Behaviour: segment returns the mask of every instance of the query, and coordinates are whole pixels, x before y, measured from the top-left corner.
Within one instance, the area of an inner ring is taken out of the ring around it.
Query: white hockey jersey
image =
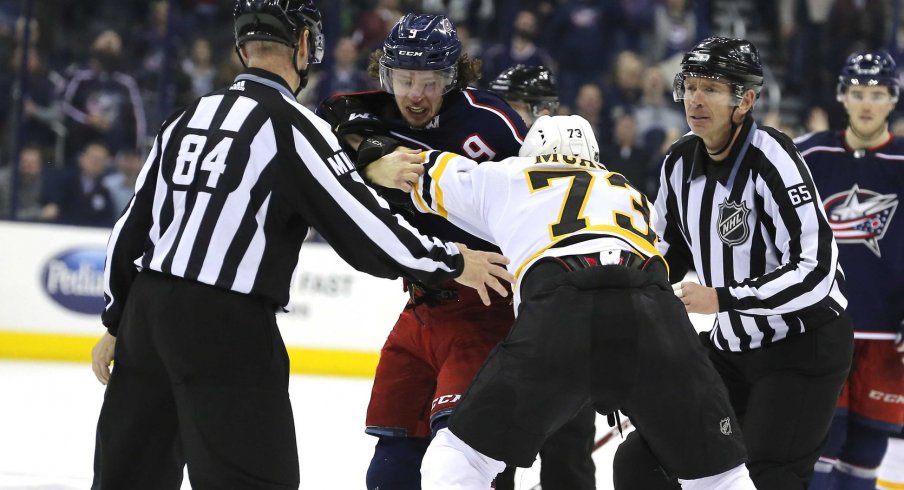
[[[516,276],[515,293],[515,312],[520,304],[520,280],[529,266],[542,257],[569,255],[611,250],[629,250],[646,257],[660,255],[656,247],[657,237],[651,227],[653,208],[643,194],[637,190],[620,174],[608,171],[602,164],[574,157],[553,154],[534,157],[512,157],[502,161],[478,163],[454,153],[432,151],[423,153],[426,168],[410,195],[418,211],[442,216],[461,229],[498,245],[510,262],[508,269]],[[580,235],[581,240],[569,239]]]

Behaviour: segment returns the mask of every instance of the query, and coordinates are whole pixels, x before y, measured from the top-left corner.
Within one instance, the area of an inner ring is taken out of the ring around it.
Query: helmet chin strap
[[[707,153],[711,156],[718,155],[725,151],[730,145],[733,139],[735,131],[738,126],[739,125],[733,122],[733,116],[738,106],[734,106],[729,117],[730,128],[728,133],[728,137],[725,143],[719,150],[712,152],[707,147],[706,149]]]
[[[299,69],[298,64],[298,55],[299,47],[297,44],[294,49],[292,58],[293,60],[293,68],[300,78],[299,86],[293,91],[293,95],[297,98],[301,90],[305,88],[308,82],[309,66],[303,69]]]

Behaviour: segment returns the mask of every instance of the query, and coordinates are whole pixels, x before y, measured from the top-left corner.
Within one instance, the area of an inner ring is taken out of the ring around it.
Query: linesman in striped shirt
[[[296,102],[309,64],[319,62],[323,51],[320,13],[309,0],[238,0],[235,5],[236,48],[247,68],[230,87],[208,94],[165,121],[136,183],[136,193],[114,228],[108,246],[105,279],[106,308],[102,320],[108,330],[92,351],[93,370],[107,387],[98,425],[93,489],[179,489],[186,463],[193,489],[298,489],[300,478],[292,411],[288,394],[288,356],[275,321],[275,310],[288,302],[290,278],[296,266],[302,242],[311,225],[355,268],[386,279],[404,276],[431,284],[452,279],[476,289],[488,305],[488,288],[507,294],[499,279],[510,280],[502,255],[474,251],[424,236],[388,210],[388,205],[366,186],[326,123]]]
[[[756,46],[745,40],[709,37],[685,54],[674,83],[674,100],[682,100],[691,132],[676,142],[664,160],[653,228],[662,239],[658,246],[670,265],[671,282],[679,281],[694,267],[701,283],[682,282],[674,287],[689,312],[716,315],[715,327],[702,338],[731,395],[749,453],[748,467],[757,488],[773,490],[805,489],[826,438],[837,399],[850,366],[852,353],[852,324],[845,311],[844,278],[838,263],[838,250],[809,171],[790,138],[774,129],[756,125],[751,114],[764,79]]]

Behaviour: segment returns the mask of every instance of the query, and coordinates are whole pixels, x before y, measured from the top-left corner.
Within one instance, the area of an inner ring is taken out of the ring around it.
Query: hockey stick
[[[596,451],[609,442],[616,435],[621,433],[633,427],[630,421],[626,418],[620,421],[620,427],[613,427],[595,442],[591,451]],[[540,490],[538,486],[536,490]]]
[[[630,421],[626,418],[620,420],[620,426],[612,427],[595,442],[592,448],[592,452],[599,449],[608,443],[617,435],[633,427]],[[528,490],[542,490],[542,485],[539,482]]]

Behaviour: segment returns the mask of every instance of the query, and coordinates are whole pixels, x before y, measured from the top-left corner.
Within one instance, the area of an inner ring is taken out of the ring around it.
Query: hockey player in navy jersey
[[[407,193],[423,170],[418,151],[435,149],[459,153],[479,162],[516,156],[527,130],[522,119],[508,104],[491,92],[468,88],[480,75],[479,62],[461,53],[461,44],[452,23],[443,15],[407,14],[395,25],[380,50],[371,57],[369,73],[380,80],[382,91],[334,95],[322,103],[317,113],[330,123],[358,165],[359,173],[400,211],[411,205]],[[445,422],[491,349],[507,334],[514,320],[510,299],[492,294],[490,307],[484,306],[475,294],[450,282],[437,289],[405,282],[411,298],[393,328],[381,352],[367,414],[366,432],[379,438],[367,475],[367,489],[419,490],[420,484],[419,465],[433,432],[445,426]],[[478,250],[498,250],[495,246],[452,225],[439,217],[414,213],[409,220],[419,230],[447,240],[456,240]],[[593,490],[593,466],[571,464],[561,469],[559,485],[548,485],[548,489]],[[579,450],[590,455],[592,440]],[[498,488],[513,488],[512,482],[498,482]]]
[[[800,137],[795,142],[810,168],[839,248],[839,260],[843,267],[847,282],[848,309],[855,326],[855,349],[853,365],[841,395],[826,447],[816,466],[810,490],[871,490],[876,488],[876,473],[887,447],[889,435],[900,430],[904,421],[904,365],[896,344],[904,314],[904,226],[896,212],[904,187],[904,140],[894,137],[888,130],[888,118],[898,99],[899,87],[894,60],[882,50],[853,53],[847,60],[839,77],[836,97],[844,106],[849,123],[842,131],[825,131]]]

